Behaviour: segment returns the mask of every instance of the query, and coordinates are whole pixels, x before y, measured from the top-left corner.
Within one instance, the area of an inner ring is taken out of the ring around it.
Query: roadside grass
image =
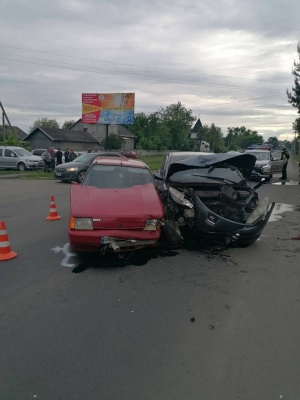
[[[8,170],[0,170],[0,176],[5,176],[10,177],[8,176],[16,177],[19,179],[34,179],[39,180],[39,179],[43,180],[48,179],[54,179],[53,173],[52,172],[48,173],[44,173],[44,172],[40,170],[38,171],[28,171]]]
[[[158,170],[161,165],[164,158],[164,155],[140,155],[139,158],[141,160],[147,164],[152,171],[158,171]]]

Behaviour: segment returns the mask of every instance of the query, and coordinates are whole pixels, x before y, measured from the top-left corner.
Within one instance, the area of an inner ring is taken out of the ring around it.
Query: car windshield
[[[270,160],[270,153],[268,152],[247,152],[247,154],[251,154],[255,156],[258,161]]]
[[[13,149],[14,152],[21,157],[33,156],[32,155],[29,151],[28,151],[25,149]]]
[[[98,155],[94,153],[86,153],[84,154],[83,154],[77,157],[73,162],[85,163],[89,163]]]
[[[109,189],[114,188],[118,189],[125,188],[129,188],[136,185],[142,185],[152,183],[154,186],[154,180],[150,171],[146,168],[137,168],[125,166],[99,165],[93,165],[87,173],[84,180],[82,184],[85,186],[94,186],[101,189]]]

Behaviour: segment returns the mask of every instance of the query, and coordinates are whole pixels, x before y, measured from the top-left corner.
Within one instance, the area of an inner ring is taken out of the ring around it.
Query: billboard
[[[134,120],[134,107],[135,93],[93,93],[91,94],[82,94],[82,122],[88,124],[133,124]]]

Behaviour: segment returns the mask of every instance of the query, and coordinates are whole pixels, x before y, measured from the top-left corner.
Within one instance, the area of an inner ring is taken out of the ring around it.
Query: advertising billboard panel
[[[88,124],[133,124],[134,120],[134,107],[135,93],[90,93],[88,94],[82,94],[82,122]]]

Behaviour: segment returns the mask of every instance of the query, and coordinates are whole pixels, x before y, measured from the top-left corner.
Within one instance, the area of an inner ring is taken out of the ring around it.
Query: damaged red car
[[[122,157],[97,157],[87,172],[82,184],[73,183],[71,187],[69,230],[68,230],[70,249],[75,252],[101,252],[99,253],[130,251],[144,247],[155,246],[160,238],[163,215],[163,210],[161,202],[156,190],[156,184],[153,176],[147,165],[141,161]]]

